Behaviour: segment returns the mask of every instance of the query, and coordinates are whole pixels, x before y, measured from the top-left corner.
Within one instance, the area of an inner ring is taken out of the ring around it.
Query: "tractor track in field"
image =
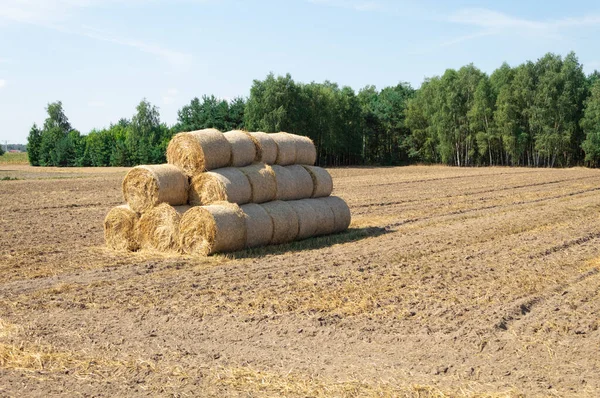
[[[593,396],[600,392],[598,346],[600,342],[600,271],[600,222],[597,215],[600,205],[599,171],[584,169],[560,170],[510,169],[481,170],[418,166],[405,168],[331,169],[336,192],[349,203],[354,219],[351,229],[340,236],[315,238],[300,243],[212,257],[208,259],[150,253],[124,254],[104,249],[101,220],[111,206],[121,203],[121,172],[85,178],[86,170],[77,170],[75,179],[40,180],[6,181],[0,204],[6,210],[0,218],[0,274],[0,348],[9,347],[15,360],[0,362],[0,389],[8,396],[46,396],[58,391],[94,396],[181,394],[216,388],[224,395],[263,395],[250,387],[273,382],[288,386],[290,395],[303,395],[298,386],[319,382],[327,392],[342,380],[361,380],[361,385],[400,389],[417,383],[447,396],[471,395]],[[106,366],[96,375],[82,374],[70,356]],[[50,171],[22,167],[20,175],[57,177]],[[27,352],[45,360],[45,370],[25,362]],[[54,360],[47,352],[50,348],[60,354]],[[302,383],[290,384],[290,377],[299,377]],[[122,363],[137,363],[125,372]]]

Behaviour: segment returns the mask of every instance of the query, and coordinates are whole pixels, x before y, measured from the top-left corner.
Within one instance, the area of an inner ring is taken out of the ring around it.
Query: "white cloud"
[[[448,17],[448,21],[453,23],[477,27],[483,29],[483,31],[470,37],[473,38],[492,34],[513,33],[530,36],[540,36],[548,38],[560,38],[562,30],[569,28],[579,28],[600,25],[600,15],[588,15],[580,17],[570,17],[559,19],[542,21],[520,18],[496,11],[483,8],[467,8],[458,11],[452,14]],[[470,38],[466,35],[465,39]]]
[[[2,79],[0,79],[0,88],[2,88],[6,86],[6,80]]]
[[[106,32],[87,26],[83,26],[81,31],[73,33],[82,35],[99,41],[103,41],[134,48],[143,52],[158,56],[169,63],[174,66],[185,66],[191,62],[191,55],[189,54],[166,48],[153,44],[134,39],[128,38],[118,37]]]
[[[123,37],[85,25],[78,26],[72,23],[66,24],[78,11],[85,8],[114,6],[137,5],[160,2],[164,0],[31,0],[0,0],[0,20],[4,19],[18,23],[27,23],[71,34],[75,34],[97,40],[134,48],[140,51],[157,56],[174,66],[180,66],[189,64],[191,60],[191,55],[167,48],[151,43],[127,37]],[[186,0],[190,2],[205,2],[205,0]],[[185,0],[177,0],[180,2]]]
[[[167,90],[166,96],[165,94],[162,99],[165,105],[169,105],[175,102],[180,91],[174,88],[170,88],[172,89]]]
[[[379,1],[353,0],[307,0],[311,3],[319,5],[323,5],[327,6],[344,8],[353,9],[357,11],[372,11],[383,10],[386,8],[384,4]]]

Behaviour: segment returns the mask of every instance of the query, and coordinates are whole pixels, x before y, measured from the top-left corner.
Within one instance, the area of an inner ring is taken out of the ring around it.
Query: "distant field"
[[[588,169],[456,168],[434,166],[332,169],[336,194],[348,201],[354,220],[348,233],[285,245],[205,258],[146,253],[124,254],[104,248],[102,221],[109,209],[122,202],[120,183],[127,169],[50,169],[0,165],[0,177],[17,178],[0,183],[0,396],[92,396],[391,397],[442,397],[600,396],[600,171]]]
[[[0,157],[0,165],[3,164],[28,164],[28,160],[27,153],[6,153],[1,156]]]

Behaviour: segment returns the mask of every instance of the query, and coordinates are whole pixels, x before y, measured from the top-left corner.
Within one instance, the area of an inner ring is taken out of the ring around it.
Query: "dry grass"
[[[246,367],[231,367],[213,370],[210,374],[210,384],[224,388],[223,393],[228,394],[235,392],[257,397],[313,397],[317,398],[334,397],[363,397],[367,398],[384,397],[444,398],[453,397],[486,398],[522,397],[525,396],[515,391],[511,391],[500,393],[490,393],[472,391],[469,387],[450,392],[434,387],[407,383],[394,383],[386,382],[369,383],[357,380],[343,381],[330,380],[317,377],[313,377],[291,372],[284,375],[270,372],[259,371]]]
[[[600,267],[600,175],[597,170],[461,169],[441,167],[329,169],[335,181],[334,193],[348,201],[353,214],[353,227],[344,233],[206,258],[154,253],[119,254],[104,248],[101,223],[108,209],[120,202],[119,183],[124,172],[60,181],[7,181],[14,189],[0,199],[3,210],[0,219],[4,239],[0,240],[0,314],[0,337],[5,355],[0,391],[8,396],[34,391],[34,377],[42,378],[39,395],[62,388],[90,395],[152,394],[232,396],[519,396],[519,390],[534,396],[598,396],[600,380],[594,370],[598,368]],[[35,168],[19,169],[22,176],[41,172]],[[92,377],[85,369],[101,364]]]
[[[0,165],[27,165],[29,162],[27,153],[23,153],[5,153],[1,156],[0,157]]]

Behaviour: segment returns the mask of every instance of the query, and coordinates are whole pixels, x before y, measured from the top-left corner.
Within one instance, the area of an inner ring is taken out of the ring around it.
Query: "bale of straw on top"
[[[252,188],[248,179],[244,173],[237,168],[228,167],[199,174],[192,178],[190,187],[189,198],[190,205],[207,205],[215,202],[224,201],[240,204],[244,204],[250,202],[252,197]]]
[[[257,247],[267,245],[271,242],[273,235],[273,222],[268,212],[261,206],[257,204],[252,203],[241,206],[241,208],[244,213],[247,233],[245,247],[248,248]]]
[[[179,236],[179,224],[182,214],[189,210],[191,206],[180,206],[174,207],[166,203],[162,203],[145,213],[140,217],[138,230],[139,232],[139,241],[142,249],[159,251],[163,252],[170,251],[178,251],[179,247],[178,234]]]
[[[334,196],[328,196],[330,197],[312,199],[315,201],[320,201],[328,205],[332,211],[334,215],[334,227],[332,233],[335,233],[345,231],[349,226],[351,222],[351,214],[350,210],[348,206],[344,200],[338,197]]]
[[[295,200],[312,197],[313,189],[313,181],[308,171],[299,165],[281,166],[277,165],[273,165],[272,168],[275,174],[277,186],[277,191],[276,200]]]
[[[255,143],[249,135],[243,131],[239,130],[233,130],[223,134],[231,146],[231,160],[230,165],[234,167],[241,167],[249,165],[255,161],[257,153]]]
[[[196,131],[176,134],[171,140],[167,148],[167,159],[168,163],[178,166],[190,177],[202,172],[223,167],[229,166],[231,159],[231,145],[222,133],[215,129],[205,129]]]
[[[250,203],[261,203],[275,200],[277,192],[277,184],[275,174],[271,166],[261,163],[257,163],[252,165],[240,168],[239,170],[246,175],[251,187],[251,196]]]
[[[275,164],[284,166],[287,165],[291,165],[296,163],[296,140],[293,135],[285,132],[281,132],[275,133],[269,135],[275,142],[277,146],[277,156]]]
[[[121,205],[111,209],[106,216],[104,222],[104,235],[107,246],[114,250],[125,251],[135,251],[139,249],[139,245],[137,233],[137,227],[140,216],[127,205]]]
[[[257,154],[256,161],[271,165],[275,164],[277,159],[278,149],[277,145],[271,135],[263,132],[252,132],[248,134],[253,140],[257,149]]]
[[[273,244],[280,244],[290,242],[296,239],[298,232],[298,216],[294,209],[286,202],[280,200],[261,204],[264,210],[268,213],[272,220],[273,224],[273,234],[270,243]]]
[[[328,171],[320,167],[314,166],[302,165],[309,173],[312,179],[313,183],[313,191],[311,195],[312,198],[325,197],[331,195],[333,188],[333,181],[331,176]]]
[[[179,167],[168,164],[150,165],[137,166],[131,169],[124,178],[122,185],[122,189],[124,198],[131,208],[137,212],[143,212],[163,202],[174,206],[186,204],[188,199],[188,191],[189,185],[187,177]]]
[[[202,255],[208,255],[221,252],[230,252],[244,249],[246,242],[246,227],[244,214],[237,204],[226,202],[218,202],[207,206],[193,207],[182,215],[179,230],[179,243],[182,251],[189,254]]]
[[[309,137],[297,135],[294,135],[294,139],[296,144],[296,158],[295,163],[305,165],[314,165],[316,161],[316,148],[313,142]]]

